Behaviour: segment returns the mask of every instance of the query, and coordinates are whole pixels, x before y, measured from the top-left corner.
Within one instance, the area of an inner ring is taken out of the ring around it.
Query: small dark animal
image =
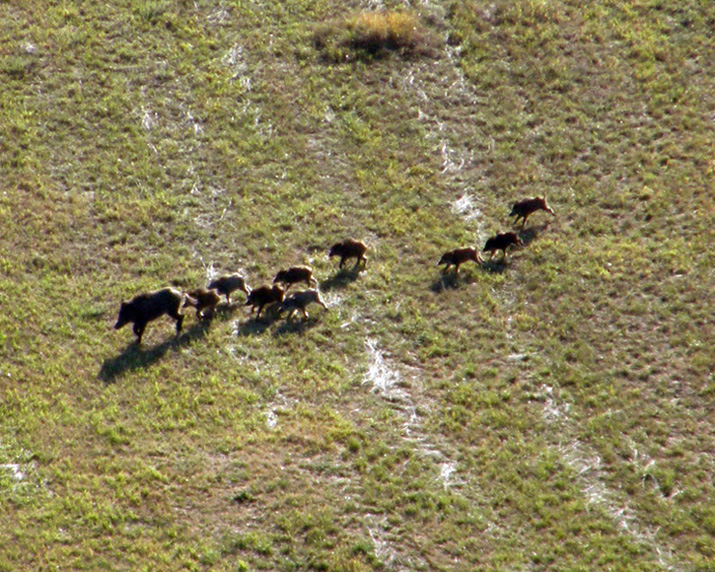
[[[210,319],[213,317],[216,306],[220,301],[220,296],[215,290],[203,288],[199,288],[189,292],[187,292],[187,297],[183,307],[192,306],[196,308],[196,315],[198,319],[206,318]]]
[[[181,332],[184,317],[180,312],[180,308],[185,296],[179,291],[172,288],[165,288],[154,292],[139,294],[128,302],[122,302],[120,308],[117,322],[113,329],[119,329],[128,323],[133,323],[133,331],[137,338],[137,343],[140,343],[147,323],[167,314],[176,321],[176,335]]]
[[[350,258],[356,258],[355,269],[362,261],[366,266],[367,260],[365,254],[367,247],[363,242],[352,239],[347,239],[332,246],[329,252],[329,258],[335,256],[339,256],[340,258],[339,268],[342,268],[345,261]]]
[[[230,294],[236,290],[242,290],[247,296],[250,294],[251,290],[247,284],[244,277],[237,273],[220,276],[209,283],[208,288],[217,290],[218,293],[226,296],[227,303],[230,304]]]
[[[309,289],[302,291],[296,292],[285,298],[278,311],[279,315],[285,311],[289,312],[287,319],[290,319],[296,310],[300,310],[305,318],[309,316],[305,308],[311,303],[316,303],[323,307],[325,310],[329,310],[320,293],[317,289]]]
[[[545,195],[544,197],[536,197],[519,201],[515,203],[509,216],[516,216],[514,224],[518,223],[519,219],[523,217],[522,228],[524,228],[528,218],[531,214],[539,210],[543,210],[555,216],[554,211],[548,206]]]
[[[523,244],[523,243],[517,234],[513,232],[508,232],[504,233],[500,233],[495,236],[488,239],[483,249],[483,252],[491,252],[490,260],[493,258],[495,251],[500,250],[503,252],[503,259],[506,260],[506,251],[509,246],[515,245],[519,246]]]
[[[312,286],[317,285],[317,281],[312,274],[313,271],[311,267],[306,265],[292,266],[286,270],[280,270],[276,275],[273,281],[274,284],[278,283],[282,283],[286,285],[286,292],[294,283],[305,282],[309,287]]]
[[[446,252],[442,256],[437,264],[439,265],[446,264],[442,272],[447,272],[447,270],[451,265],[455,265],[455,274],[458,273],[461,264],[468,261],[473,261],[479,264],[483,262],[478,252],[475,248],[468,247],[466,248],[461,248]]]
[[[264,285],[258,288],[254,289],[249,293],[247,301],[245,305],[253,307],[251,313],[258,306],[258,311],[256,317],[258,319],[264,306],[283,302],[285,290],[279,285],[274,285],[272,286]]]

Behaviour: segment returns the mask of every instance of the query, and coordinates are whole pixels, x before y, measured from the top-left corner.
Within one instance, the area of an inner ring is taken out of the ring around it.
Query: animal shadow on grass
[[[177,348],[189,344],[193,341],[204,337],[209,327],[208,321],[202,321],[194,324],[183,332],[177,337],[170,338],[160,344],[153,347],[146,348],[134,341],[129,344],[118,356],[105,360],[98,374],[98,378],[106,384],[113,383],[126,372],[150,367],[164,357],[171,348]]]
[[[266,331],[278,318],[277,307],[264,309],[259,319],[253,316],[246,321],[241,323],[235,332],[239,336],[259,335]]]
[[[358,279],[359,276],[364,267],[360,266],[345,269],[341,269],[333,276],[320,282],[320,290],[326,292],[332,289],[343,288]]]
[[[243,304],[222,304],[217,306],[214,313],[214,319],[218,319],[222,321],[227,321],[233,316],[236,311]]]
[[[309,317],[304,319],[296,318],[286,319],[273,333],[274,336],[279,336],[287,334],[302,334],[307,330],[313,327],[320,322],[320,317]]]
[[[498,254],[492,260],[486,259],[481,267],[483,271],[488,272],[492,274],[500,274],[505,272],[509,264],[509,261],[504,259],[504,257]]]
[[[548,223],[544,223],[538,227],[530,227],[526,229],[521,230],[518,234],[523,243],[523,247],[527,246],[537,238],[539,233],[544,230],[548,227]]]
[[[436,293],[440,293],[445,290],[450,289],[456,289],[463,285],[470,284],[475,282],[475,276],[469,271],[462,270],[461,272],[457,273],[453,271],[445,273],[441,273],[439,277],[431,284],[430,289]]]

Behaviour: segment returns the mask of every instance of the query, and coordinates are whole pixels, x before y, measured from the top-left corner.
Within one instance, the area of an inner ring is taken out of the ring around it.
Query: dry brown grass
[[[411,12],[399,11],[358,12],[341,20],[334,20],[320,27],[314,34],[315,47],[322,51],[327,59],[338,61],[348,61],[358,58],[373,58],[396,52],[403,56],[432,55],[438,42],[433,33],[424,26],[417,15]]]

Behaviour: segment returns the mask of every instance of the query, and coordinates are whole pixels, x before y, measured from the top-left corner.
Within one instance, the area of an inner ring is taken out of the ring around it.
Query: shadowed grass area
[[[566,0],[423,3],[411,10],[389,1],[380,12],[333,2],[124,1],[99,4],[0,2],[0,305],[0,512],[0,569],[153,570],[711,570],[715,561],[713,497],[713,399],[715,392],[712,311],[715,150],[712,146],[714,9],[696,1],[673,4],[625,0],[588,6]],[[310,263],[330,311],[315,308],[308,319],[252,318],[240,292],[204,323],[187,310],[182,335],[166,317],[150,323],[140,346],[129,328],[113,331],[120,301],[160,287],[197,288],[221,273],[241,271],[253,288],[272,281],[277,268]],[[488,236],[517,230],[525,244],[490,262],[443,275],[437,265],[442,252],[469,245],[481,250]],[[341,271],[327,249],[348,236],[367,242],[368,266]],[[520,232],[507,217],[515,200],[545,194],[557,216],[535,213]]]

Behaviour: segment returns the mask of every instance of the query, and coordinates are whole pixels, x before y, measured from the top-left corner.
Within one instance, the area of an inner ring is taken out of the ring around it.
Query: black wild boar
[[[287,319],[290,319],[296,310],[300,310],[305,318],[309,316],[305,308],[311,303],[316,303],[323,307],[325,310],[329,310],[320,293],[317,289],[309,289],[302,291],[296,292],[285,298],[278,311],[279,317],[282,312],[287,311],[289,312]]]
[[[509,246],[521,246],[523,243],[517,234],[513,232],[507,232],[505,233],[500,233],[488,239],[483,249],[483,252],[491,252],[490,260],[493,258],[494,254],[497,250],[501,250],[503,253],[503,259],[506,260],[506,251]]]
[[[469,261],[473,261],[479,264],[479,263],[483,262],[479,254],[475,248],[468,247],[466,248],[461,248],[446,252],[442,256],[438,264],[439,265],[446,264],[442,272],[446,272],[451,265],[455,265],[455,274],[457,274],[462,263]]]
[[[210,319],[213,317],[215,309],[220,300],[220,296],[215,290],[203,288],[198,288],[198,289],[188,292],[184,307],[191,306],[195,307],[197,318],[206,318]]]
[[[251,291],[246,282],[244,277],[237,273],[233,273],[233,274],[221,276],[211,281],[208,286],[209,289],[215,289],[218,293],[226,296],[227,303],[230,304],[230,294],[237,290],[241,290],[248,296]]]
[[[294,283],[304,282],[309,286],[317,285],[317,281],[312,274],[313,271],[311,267],[306,265],[299,265],[291,267],[286,270],[281,269],[276,275],[273,281],[274,284],[278,283],[282,283],[286,285],[286,292]]]
[[[181,331],[184,316],[179,312],[185,296],[179,291],[173,288],[165,288],[154,292],[139,294],[128,302],[122,302],[120,308],[117,322],[113,329],[119,329],[128,323],[133,323],[133,331],[137,338],[137,343],[140,343],[147,323],[167,314],[176,321],[176,334],[178,335]]]
[[[334,244],[329,251],[329,258],[335,256],[339,256],[340,258],[339,268],[342,268],[345,261],[350,258],[356,258],[355,269],[362,261],[366,266],[367,260],[365,254],[367,250],[367,246],[363,242],[352,239],[347,239],[339,243]]]
[[[258,310],[256,315],[256,319],[259,319],[261,312],[265,306],[282,302],[284,298],[284,289],[279,285],[274,285],[272,286],[264,285],[251,291],[248,296],[245,306],[252,306],[252,313],[257,306]]]
[[[514,224],[517,224],[519,219],[523,217],[522,228],[524,228],[528,218],[531,214],[539,210],[543,210],[555,216],[554,211],[548,206],[545,195],[544,197],[534,197],[529,199],[525,199],[514,203],[509,217],[515,216]]]

